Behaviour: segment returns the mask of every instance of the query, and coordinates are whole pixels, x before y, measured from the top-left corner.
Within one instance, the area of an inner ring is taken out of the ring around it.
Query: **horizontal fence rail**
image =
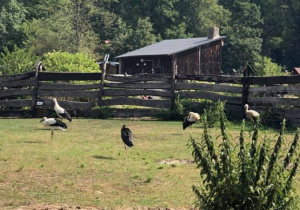
[[[296,126],[300,126],[300,115],[297,113],[300,113],[300,76],[274,76],[270,77],[250,77],[246,78],[248,86],[247,100],[249,104],[269,117],[265,121],[279,121],[283,118],[287,118],[287,123]]]
[[[300,126],[300,76],[248,77],[221,76],[207,75],[187,75],[183,76],[175,75],[140,74],[132,75],[106,75],[104,69],[104,73],[68,73],[46,72],[32,72],[14,75],[4,76],[0,76],[0,117],[15,116],[23,116],[27,114],[38,117],[48,115],[53,111],[53,103],[52,98],[56,97],[60,105],[69,111],[74,115],[91,117],[94,107],[106,107],[116,117],[126,117],[153,116],[157,110],[170,110],[174,105],[175,98],[179,98],[183,103],[188,104],[193,107],[200,107],[204,100],[211,101],[226,101],[226,110],[233,116],[240,118],[244,117],[243,108],[244,104],[248,103],[251,109],[255,109],[261,113],[263,117],[268,116],[275,115],[275,117],[264,119],[267,121],[277,120],[282,118],[286,118],[288,123],[296,126]]]
[[[25,107],[29,107],[30,111],[34,105],[33,102],[34,94],[36,87],[37,80],[35,72],[28,72],[30,73],[16,74],[18,75],[1,76],[0,79],[0,116],[4,116],[7,117],[12,115],[17,116],[24,116],[26,113]]]
[[[0,76],[0,84],[7,82],[18,81],[26,80],[29,79],[34,78],[36,74],[34,73],[36,72],[31,72],[27,73],[13,75],[5,76]]]
[[[46,72],[40,72],[39,75],[39,81],[59,81],[84,80],[101,80],[101,73],[64,73]]]
[[[205,76],[197,75],[199,76],[191,75],[181,77],[177,76],[175,77],[177,80],[175,84],[175,95],[185,102],[190,104],[194,109],[198,109],[204,101],[202,100],[213,101],[226,101],[226,109],[229,114],[237,118],[242,118],[243,115],[242,110],[242,95],[243,93],[242,78],[233,77],[225,76]]]
[[[102,105],[111,107],[116,106],[135,106],[139,107],[139,111],[131,116],[136,116],[138,112],[144,116],[152,116],[154,112],[149,112],[149,108],[158,109],[170,109],[171,105],[171,98],[172,96],[170,86],[171,76],[152,74],[137,74],[135,75],[106,75],[103,93]],[[112,108],[111,110],[115,116],[121,116],[121,110],[125,108]],[[124,112],[132,113],[129,108]],[[129,116],[127,114],[123,116]]]

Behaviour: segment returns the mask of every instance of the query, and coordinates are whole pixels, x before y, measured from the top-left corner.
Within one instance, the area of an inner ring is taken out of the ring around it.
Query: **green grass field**
[[[195,197],[192,188],[193,183],[198,185],[200,180],[199,172],[192,160],[191,150],[187,145],[190,134],[196,138],[200,137],[202,131],[202,124],[197,124],[191,129],[183,131],[181,122],[117,120],[75,119],[70,123],[67,131],[54,131],[54,141],[51,141],[51,131],[40,124],[40,119],[0,119],[0,208],[13,209],[23,205],[46,204],[65,204],[75,206],[91,206],[99,208],[165,207],[178,208],[192,208]],[[128,150],[128,158],[126,161],[124,145],[120,137],[120,131],[123,124],[127,125],[132,131],[134,135],[134,147]],[[233,140],[237,141],[239,126],[231,126],[230,131]],[[272,136],[277,135],[271,130],[263,133]],[[213,127],[212,134],[219,135],[219,131]],[[292,138],[293,134],[288,134],[287,138]]]

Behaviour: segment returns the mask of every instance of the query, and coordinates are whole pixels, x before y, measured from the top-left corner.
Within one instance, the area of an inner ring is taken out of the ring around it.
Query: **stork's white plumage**
[[[254,110],[249,110],[249,105],[247,104],[244,105],[245,114],[251,121],[252,122],[254,121],[253,118],[257,119],[260,115],[259,113]]]
[[[57,98],[53,98],[54,105],[55,103],[54,109],[56,113],[61,119],[64,118],[68,119],[70,123],[72,120],[72,119],[70,115],[64,108],[60,107],[56,99]]]
[[[43,118],[40,122],[46,127],[50,127],[51,131],[51,140],[53,139],[54,131],[54,129],[59,129],[65,131],[67,129],[67,125],[60,120],[58,119],[43,117]]]
[[[189,112],[188,116],[185,119],[183,123],[183,130],[184,130],[191,125],[200,120],[200,115],[197,113],[193,112]]]

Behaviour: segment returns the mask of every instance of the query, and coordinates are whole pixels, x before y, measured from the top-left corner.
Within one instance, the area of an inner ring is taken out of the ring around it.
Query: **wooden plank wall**
[[[100,89],[101,73],[65,73],[43,72],[39,72],[38,76],[37,97],[37,101],[43,102],[43,106],[37,106],[37,115],[44,113],[43,110],[47,109],[53,110],[54,104],[52,98],[57,98],[58,103],[67,110],[73,115],[87,116],[91,116],[91,109],[97,105],[99,89]]]
[[[45,109],[49,110],[53,110],[53,103],[52,98],[56,97],[60,105],[72,112],[80,112],[85,113],[80,116],[91,116],[91,109],[97,105],[109,107],[116,117],[145,116],[149,116],[153,115],[155,109],[171,109],[173,99],[180,94],[180,98],[191,101],[191,104],[196,106],[200,103],[198,99],[205,99],[215,101],[219,100],[226,101],[226,109],[233,116],[239,118],[243,117],[243,107],[244,103],[248,103],[251,109],[257,110],[267,116],[272,116],[276,115],[281,119],[285,117],[288,123],[296,126],[300,126],[300,76],[249,77],[215,76],[187,75],[174,77],[166,75],[151,74],[121,75],[103,75],[100,73],[63,73],[41,72],[37,74],[34,72],[0,77],[0,117],[15,116],[21,116],[29,112],[33,114],[37,111]],[[143,95],[153,97],[147,100],[142,98]],[[130,109],[123,107],[126,105],[136,106]],[[43,106],[38,106],[36,102],[43,102]],[[243,85],[248,87],[243,89]],[[72,81],[81,81],[75,83]]]
[[[188,75],[186,76],[176,76],[175,91],[177,96],[179,95],[180,99],[187,100],[190,104],[196,108],[203,103],[203,99],[207,100],[216,101],[226,101],[226,109],[230,115],[236,118],[243,118],[242,105],[242,94],[243,90],[242,85],[242,79],[237,77],[219,76],[200,76]]]
[[[171,84],[170,86],[171,77],[166,75],[152,74],[136,74],[134,75],[106,75],[105,80],[102,102],[101,106],[113,107],[112,112],[115,117],[121,117],[144,116],[153,116],[153,109],[170,109],[171,103]],[[138,109],[132,109],[124,108],[123,105],[130,105],[137,106]],[[143,96],[151,96],[152,99],[143,99]]]
[[[34,89],[36,84],[36,77],[34,71],[29,73],[19,74],[15,75],[3,76],[0,77],[0,116],[10,117],[15,116],[21,116],[25,114],[28,110],[30,111],[32,106],[33,106],[32,102],[32,98],[34,93]]]
[[[249,104],[252,108],[264,113],[268,116],[273,116],[269,119],[265,119],[266,121],[275,120],[278,118],[279,123],[282,118],[286,118],[288,124],[295,126],[300,126],[300,101],[299,97],[300,93],[300,76],[274,76],[272,77],[248,77],[247,82],[249,86],[249,94],[247,98]]]

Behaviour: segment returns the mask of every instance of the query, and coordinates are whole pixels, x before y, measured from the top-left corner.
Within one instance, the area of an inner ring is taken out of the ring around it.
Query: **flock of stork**
[[[63,122],[62,121],[63,118],[67,119],[71,123],[72,119],[70,115],[65,109],[60,106],[59,105],[56,99],[57,98],[53,98],[54,105],[54,109],[59,119],[55,118],[49,118],[45,117],[40,121],[44,126],[49,127],[50,127],[51,131],[51,140],[53,140],[54,130],[55,129],[59,129],[65,131],[67,128],[67,124]],[[133,145],[133,135],[130,129],[125,126],[127,125],[123,125],[121,129],[121,137],[125,145],[126,157],[127,160],[127,147],[132,147]],[[188,116],[184,119],[183,124],[183,130],[184,130],[188,127],[193,125],[196,122],[200,120],[200,115],[197,113],[193,112],[189,112]],[[260,115],[259,113],[253,110],[249,110],[249,108],[248,104],[244,104],[245,115],[252,121],[250,122],[254,122],[254,119],[257,119]]]

